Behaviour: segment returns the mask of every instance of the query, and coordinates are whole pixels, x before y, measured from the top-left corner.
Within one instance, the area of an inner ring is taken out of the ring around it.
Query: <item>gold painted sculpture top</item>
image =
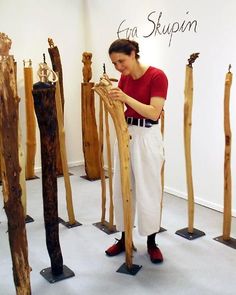
[[[82,61],[84,65],[82,70],[83,76],[83,82],[85,82],[85,83],[90,81],[92,77],[92,71],[91,67],[92,61],[92,53],[88,52],[84,52],[82,56]]]
[[[50,69],[46,63],[41,63],[39,64],[39,68],[37,72],[37,73],[39,77],[40,81],[45,83],[50,82],[55,83],[58,79],[58,78],[55,72],[51,69]],[[52,76],[52,79],[50,79],[50,76]]]
[[[5,56],[9,55],[9,51],[11,47],[12,42],[10,38],[4,33],[1,33],[0,31],[0,55],[4,55]]]

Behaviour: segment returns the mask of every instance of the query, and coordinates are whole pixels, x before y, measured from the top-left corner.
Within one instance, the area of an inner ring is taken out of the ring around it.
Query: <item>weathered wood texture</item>
[[[82,114],[81,112],[82,120],[82,131],[83,149],[85,165],[85,169],[88,180],[95,180],[100,178],[99,150],[98,134],[96,120],[95,116],[94,99],[94,92],[92,88],[94,85],[94,83],[81,83],[82,96],[81,101],[81,106]]]
[[[46,242],[48,251],[51,261],[51,268],[53,275],[60,275],[63,271],[63,260],[60,247],[59,238],[58,212],[57,191],[56,162],[56,132],[57,124],[55,100],[55,86],[45,83],[39,82],[33,85],[33,89],[34,105],[40,131],[41,151],[42,175],[43,199],[45,228],[46,232]]]
[[[230,240],[231,227],[232,205],[232,199],[231,186],[232,188],[231,179],[231,138],[230,115],[230,92],[232,81],[232,73],[229,71],[226,75],[225,81],[224,98],[224,123],[225,141],[225,145],[224,168],[224,208],[223,231],[223,240]]]
[[[124,113],[124,108],[123,104],[119,101],[114,101],[109,98],[108,92],[112,86],[111,82],[105,74],[99,84],[95,85],[94,89],[100,96],[103,100],[105,104],[107,109],[111,116],[113,120],[117,136],[119,152],[121,172],[121,181],[123,202],[125,235],[126,262],[127,268],[131,268],[133,264],[132,263],[132,204],[131,192],[130,171],[130,163],[129,140],[130,140],[128,130],[127,124],[125,120]]]
[[[63,74],[61,61],[60,54],[58,48],[58,47],[53,45],[53,46],[48,48],[48,50],[51,60],[52,65],[54,72],[58,73],[60,86],[61,102],[63,114],[64,114],[64,104],[65,102],[64,97],[63,78]],[[56,144],[57,148],[56,153],[56,167],[57,175],[62,175],[63,173],[62,163],[60,149],[59,143],[59,139],[58,128],[56,130]]]
[[[25,96],[25,100],[26,122],[26,162],[25,175],[26,179],[31,179],[35,178],[35,172],[34,170],[35,166],[36,144],[36,121],[34,109],[34,104],[32,95],[33,81],[33,73],[31,65],[27,67],[24,67],[24,76]]]
[[[24,212],[21,200],[21,189],[19,181],[20,168],[19,164],[18,145],[18,119],[19,113],[18,109],[19,99],[17,95],[13,56],[3,57],[0,56],[0,140],[1,159],[2,169],[3,195],[4,199],[4,206],[8,220],[8,230],[11,253],[13,265],[13,275],[17,294],[31,294],[30,279],[30,268],[28,262],[28,249],[25,225],[25,219]]]

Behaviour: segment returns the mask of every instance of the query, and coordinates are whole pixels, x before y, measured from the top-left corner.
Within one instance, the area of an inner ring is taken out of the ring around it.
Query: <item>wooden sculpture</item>
[[[17,95],[16,80],[14,62],[13,56],[8,55],[11,45],[11,41],[5,33],[0,33],[0,117],[0,149],[2,169],[1,171],[2,177],[4,206],[8,221],[8,231],[11,254],[13,266],[13,274],[16,291],[16,294],[31,294],[30,279],[30,268],[28,262],[28,249],[25,225],[25,219],[24,212],[21,200],[21,189],[19,179],[20,171],[18,149],[18,121],[19,113],[18,109],[19,99]]]
[[[63,78],[63,74],[61,60],[59,51],[57,46],[55,46],[53,40],[50,38],[48,38],[48,42],[49,46],[48,51],[51,59],[52,67],[54,71],[54,72],[58,73],[59,82],[60,86],[61,101],[63,116],[64,114],[64,104],[65,102],[64,97]],[[59,139],[58,128],[56,130],[56,143],[57,147],[56,156],[56,163],[57,175],[62,175],[63,173],[62,163],[60,149],[59,143]]]
[[[56,157],[56,134],[57,124],[55,98],[55,85],[48,82],[48,78],[51,73],[49,68],[45,63],[41,63],[38,73],[40,78],[40,82],[34,84],[33,89],[34,105],[40,132],[41,152],[42,174],[43,199],[45,228],[46,232],[46,243],[51,262],[51,271],[54,276],[57,276],[63,273],[63,260],[59,240],[58,212],[57,193]]]
[[[32,95],[33,81],[33,77],[32,64],[31,60],[27,61],[29,62],[23,61],[24,65],[25,99],[26,124],[26,160],[25,175],[26,179],[32,179],[36,178],[34,169],[35,165],[36,145],[36,122],[34,108],[34,104]]]
[[[86,177],[89,180],[95,180],[100,178],[99,150],[98,136],[94,104],[94,92],[92,88],[94,87],[94,83],[90,82],[92,76],[91,63],[92,54],[87,52],[83,53],[82,61],[84,65],[83,68],[83,83],[81,83],[81,107],[82,127],[82,131],[83,149],[85,165]]]
[[[94,89],[104,101],[105,105],[113,120],[117,136],[118,142],[120,160],[121,174],[121,180],[123,201],[124,213],[125,238],[126,258],[126,265],[128,269],[131,269],[133,265],[132,262],[132,203],[131,194],[130,171],[130,166],[129,143],[129,135],[127,126],[124,115],[123,104],[119,101],[114,101],[109,98],[108,93],[109,89],[113,86],[107,75],[102,75],[104,76],[100,79],[100,83],[95,85]]]
[[[56,84],[56,95],[55,99],[56,103],[57,121],[59,138],[60,149],[62,162],[62,166],[65,184],[66,196],[67,209],[69,221],[67,225],[67,223],[65,223],[66,226],[71,227],[75,226],[80,225],[75,219],[73,205],[72,197],[72,193],[69,175],[67,160],[67,155],[66,151],[65,138],[64,121],[61,102],[59,81],[57,81]]]
[[[191,148],[191,138],[192,116],[193,92],[193,70],[192,65],[196,59],[199,55],[199,53],[195,53],[190,55],[190,57],[186,66],[185,82],[184,95],[185,96],[184,101],[184,140],[185,154],[186,176],[187,183],[188,203],[188,227],[178,231],[175,233],[181,236],[190,240],[195,239],[206,234],[201,231],[194,228],[194,195],[192,173]]]
[[[161,173],[161,181],[162,189],[161,206],[160,223],[161,225],[162,215],[163,204],[164,190],[164,173],[165,161],[162,166]],[[164,138],[164,131],[165,125],[164,127],[165,119],[165,113],[164,108],[161,113],[161,132],[163,140]],[[161,228],[160,232],[162,230]]]
[[[229,66],[229,69],[225,79],[224,102],[224,122],[225,142],[225,146],[224,169],[224,209],[223,232],[223,241],[230,241],[231,223],[231,213],[232,215],[231,208],[232,204],[231,185],[231,139],[230,116],[230,92],[232,81],[232,74],[230,71],[231,66]]]

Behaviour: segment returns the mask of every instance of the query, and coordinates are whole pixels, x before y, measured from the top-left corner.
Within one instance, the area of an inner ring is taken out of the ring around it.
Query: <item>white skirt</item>
[[[135,212],[137,208],[137,218],[138,228],[140,235],[145,236],[152,234],[159,231],[160,227],[162,194],[161,175],[161,171],[164,161],[164,150],[162,136],[160,130],[160,126],[157,124],[149,128],[132,125],[129,125],[128,130],[131,136],[130,145],[130,161],[131,171],[130,175],[131,179],[132,197],[133,209],[132,216],[133,224],[134,226]],[[114,198],[114,205],[116,225],[117,230],[124,231],[123,203],[121,190],[120,167],[118,145],[117,140],[114,147],[114,188],[113,192]]]

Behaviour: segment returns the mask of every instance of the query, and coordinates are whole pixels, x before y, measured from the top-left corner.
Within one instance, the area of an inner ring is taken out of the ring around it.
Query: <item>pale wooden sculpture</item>
[[[13,56],[8,56],[11,45],[11,41],[5,33],[0,33],[0,105],[0,148],[2,168],[3,196],[4,200],[4,206],[8,220],[8,231],[13,267],[13,274],[16,290],[16,294],[31,294],[30,279],[30,268],[28,262],[28,249],[25,225],[25,219],[24,212],[21,200],[21,189],[19,181],[20,168],[19,164],[18,143],[18,109],[19,99],[17,95],[15,69]]]
[[[53,40],[50,38],[48,38],[48,42],[49,46],[48,50],[50,57],[52,65],[53,70],[58,73],[59,80],[60,86],[61,99],[62,109],[63,115],[64,113],[64,106],[65,102],[64,97],[63,76],[62,66],[61,61],[60,54],[57,46],[55,46]],[[62,162],[59,144],[59,137],[58,130],[57,128],[56,133],[57,150],[56,153],[56,162],[57,174],[58,176],[63,174]]]
[[[131,194],[130,171],[130,166],[129,143],[129,135],[126,121],[125,121],[123,105],[120,101],[114,101],[109,98],[108,93],[112,86],[111,82],[105,74],[100,81],[100,83],[95,85],[94,89],[104,101],[105,105],[113,120],[117,136],[118,142],[120,160],[121,174],[121,180],[123,201],[124,213],[125,238],[126,258],[126,265],[128,269],[132,269],[132,203]]]
[[[90,180],[95,180],[100,178],[99,148],[98,135],[95,113],[94,102],[94,93],[93,89],[94,83],[89,82],[92,76],[91,64],[92,53],[84,52],[82,57],[83,67],[83,83],[81,83],[81,107],[82,127],[82,131],[83,149],[85,164],[86,177]]]
[[[185,97],[184,106],[184,139],[185,153],[186,175],[187,182],[188,200],[188,232],[193,234],[194,228],[194,195],[192,175],[191,149],[191,137],[192,117],[192,113],[193,91],[193,76],[192,65],[198,56],[200,54],[196,53],[192,54],[188,60],[188,65],[186,66],[185,87],[184,93]]]
[[[32,95],[33,81],[33,75],[32,64],[31,60],[27,61],[29,62],[23,61],[24,65],[24,75],[25,101],[26,123],[26,160],[25,175],[26,179],[32,179],[36,178],[34,169],[35,167],[36,144],[36,120],[35,116],[33,99]]]
[[[60,150],[61,154],[62,166],[65,184],[66,195],[67,209],[69,221],[69,225],[73,226],[76,222],[74,214],[73,204],[72,197],[72,193],[69,175],[67,160],[67,155],[65,141],[65,137],[64,120],[61,102],[59,81],[57,81],[56,84],[56,93],[55,97],[56,101],[57,121],[59,138]]]
[[[164,190],[164,169],[165,161],[162,166],[161,173],[161,179],[162,189],[161,206],[160,223],[161,225],[162,215],[163,204]],[[163,140],[164,138],[164,129],[165,125],[164,127],[165,119],[165,113],[164,108],[161,113],[161,132]]]
[[[224,209],[223,232],[223,240],[226,241],[230,240],[231,224],[231,208],[232,204],[231,185],[231,139],[230,116],[230,92],[232,81],[232,74],[230,71],[230,67],[232,66],[229,66],[229,70],[227,74],[226,75],[225,81],[224,100],[224,121],[225,143],[225,147],[224,170]]]

